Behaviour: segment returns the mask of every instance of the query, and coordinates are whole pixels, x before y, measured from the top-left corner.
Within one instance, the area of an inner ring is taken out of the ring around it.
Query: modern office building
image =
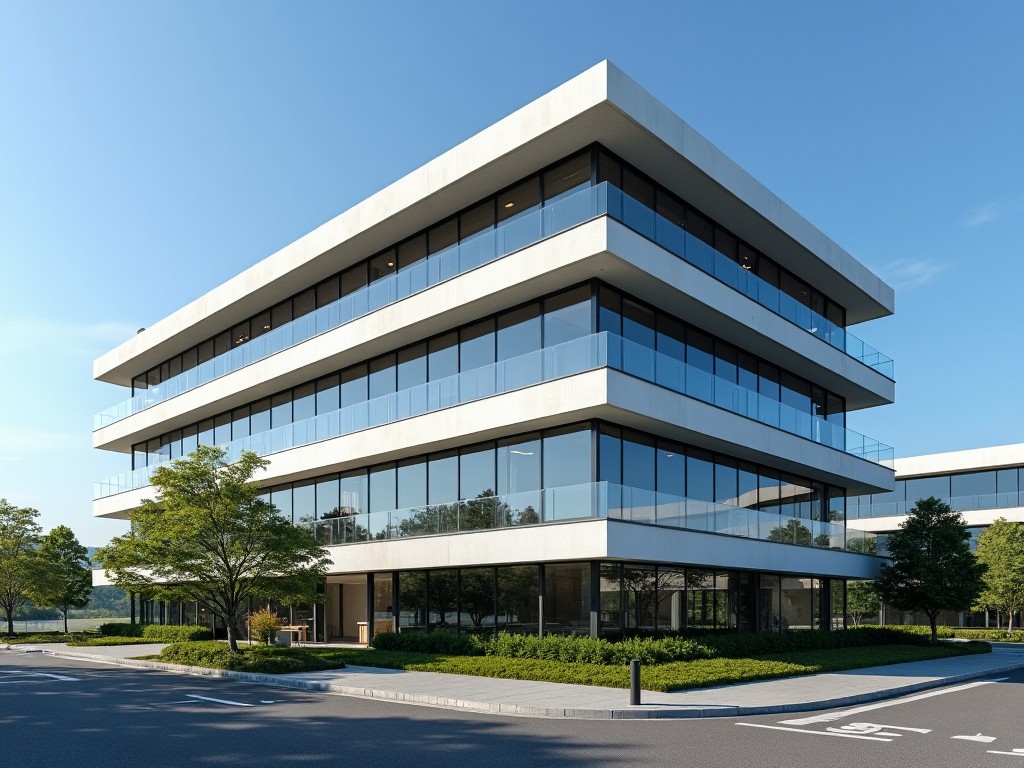
[[[898,529],[917,500],[935,497],[961,512],[972,536],[971,547],[976,547],[978,536],[997,519],[1002,518],[1012,522],[1024,522],[1024,444],[1009,445],[909,457],[895,460],[896,482],[893,490],[850,497],[846,502],[849,528],[878,536],[878,547],[883,550],[885,537]],[[940,618],[940,624],[955,626],[990,626],[1005,625],[1006,617],[991,611],[975,613],[945,612]],[[909,624],[927,624],[924,616],[886,607],[884,615],[877,618],[888,623]]]
[[[892,361],[857,339],[848,327],[893,313],[893,290],[612,65],[601,63],[459,145],[98,358],[94,377],[130,390],[129,398],[95,417],[94,446],[125,453],[126,473],[97,484],[94,515],[119,518],[152,494],[151,469],[206,443],[259,452],[271,461],[258,479],[281,514],[314,529],[334,558],[324,586],[327,602],[304,616],[317,638],[359,637],[384,628],[608,634],[631,628],[733,627],[740,630],[841,624],[845,579],[875,576],[880,559],[847,548],[867,534],[846,529],[846,497],[892,490],[891,449],[846,429],[846,413],[893,401]],[[202,621],[193,607],[145,605],[146,618],[169,621]]]

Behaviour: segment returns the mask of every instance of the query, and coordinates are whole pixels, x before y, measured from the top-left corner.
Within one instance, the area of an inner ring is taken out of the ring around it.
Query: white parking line
[[[813,735],[818,735],[867,740],[886,742],[892,742],[893,738],[883,738],[871,736],[819,731],[810,731],[797,728],[790,728],[778,726],[738,722],[736,725],[769,729]]]
[[[244,703],[214,698],[191,694],[185,694],[190,698],[196,699],[240,707],[253,707],[253,704]]]
[[[72,677],[47,673],[25,672],[5,672],[4,674],[6,679],[0,680],[0,685],[9,684],[17,684],[31,682],[44,682],[38,678],[46,678],[59,681],[79,681],[79,678]]]
[[[974,682],[958,686],[936,690],[895,700],[882,702],[816,716],[779,721],[787,725],[805,725],[815,723],[833,721],[864,712],[895,706],[945,694],[957,692],[1010,679],[1005,677],[996,679]]]

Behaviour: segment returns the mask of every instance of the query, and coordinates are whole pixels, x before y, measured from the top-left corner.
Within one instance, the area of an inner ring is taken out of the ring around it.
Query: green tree
[[[70,528],[60,525],[50,531],[42,540],[37,552],[40,561],[41,571],[39,577],[29,591],[33,603],[40,607],[60,610],[64,623],[64,632],[68,632],[68,611],[73,608],[82,608],[88,605],[92,588],[92,581],[87,548],[81,545]]]
[[[767,537],[768,541],[788,543],[802,545],[808,545],[812,544],[812,535],[810,529],[799,520],[795,519],[790,519],[785,525],[781,525],[776,527],[770,531]]]
[[[865,615],[877,613],[880,609],[881,601],[873,581],[849,581],[847,585],[846,600],[846,611],[853,620],[854,625],[858,626]]]
[[[890,535],[887,544],[892,563],[883,563],[876,586],[883,601],[903,610],[923,612],[929,618],[932,643],[937,641],[937,616],[941,610],[968,610],[980,593],[985,566],[979,562],[969,548],[970,535],[962,516],[948,505],[932,497],[917,501],[898,531]]]
[[[330,563],[327,552],[305,526],[295,526],[280,516],[274,506],[260,498],[261,488],[250,480],[255,472],[270,463],[251,452],[243,452],[239,460],[229,465],[222,448],[201,446],[189,456],[156,468],[151,481],[158,491],[158,500],[146,500],[130,514],[131,530],[97,551],[96,556],[117,586],[159,599],[196,602],[223,620],[232,652],[237,652],[238,623],[250,600],[275,599],[285,603],[308,602],[316,599],[316,586]]]
[[[1012,635],[1014,631],[1013,618],[1016,612],[1024,609],[1024,524],[999,518],[980,535],[976,552],[977,559],[987,568],[983,577],[983,588],[975,606],[983,610],[990,607],[1006,612],[1009,617],[1008,631]]]
[[[8,635],[14,635],[13,615],[29,598],[29,593],[40,574],[39,559],[36,551],[41,540],[42,530],[36,521],[40,513],[32,508],[13,506],[5,499],[0,499],[0,606],[6,612]]]

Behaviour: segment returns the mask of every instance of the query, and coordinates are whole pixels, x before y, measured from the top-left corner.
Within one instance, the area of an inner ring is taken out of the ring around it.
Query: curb
[[[351,686],[334,683],[289,678],[273,675],[196,667],[48,649],[36,646],[7,645],[0,645],[0,649],[43,653],[56,657],[64,657],[194,676],[238,680],[275,687],[464,711],[488,714],[559,719],[697,719],[717,717],[731,717],[793,713],[835,708],[895,698],[922,691],[1005,673],[1024,668],[1024,661],[981,671],[950,676],[868,693],[788,704],[747,707],[718,706],[710,707],[659,704],[618,709],[554,708],[509,704],[499,704]],[[623,698],[628,694],[623,688]]]

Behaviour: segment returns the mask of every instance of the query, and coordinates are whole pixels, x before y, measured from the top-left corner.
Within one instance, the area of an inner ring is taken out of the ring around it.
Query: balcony
[[[102,428],[317,336],[473,269],[601,216],[611,217],[670,252],[884,376],[893,379],[893,361],[841,327],[837,326],[626,194],[606,182],[576,191],[492,229],[478,234],[342,298],[143,391],[95,415],[94,430]]]
[[[606,482],[591,483],[495,496],[488,496],[376,513],[358,512],[349,507],[339,507],[336,517],[298,523],[308,526],[324,546],[346,545],[367,542],[600,518],[791,544],[874,553],[875,535],[860,531],[847,531],[844,524],[782,514],[777,512],[694,499]]]
[[[805,413],[708,372],[611,333],[601,332],[373,399],[223,444],[230,460],[236,460],[243,450],[264,456],[489,397],[605,367],[613,369],[767,425],[878,464],[892,466],[893,448],[825,419]],[[157,464],[127,472],[94,484],[94,498],[100,498],[148,486],[154,469],[171,458],[157,454]]]

